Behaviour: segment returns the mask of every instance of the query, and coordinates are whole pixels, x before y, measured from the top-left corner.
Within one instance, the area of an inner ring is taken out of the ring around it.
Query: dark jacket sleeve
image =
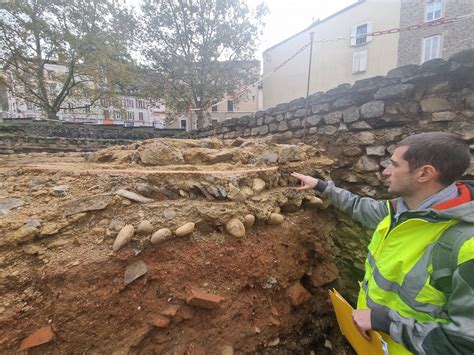
[[[389,213],[386,205],[386,201],[380,201],[365,197],[361,197],[349,191],[336,187],[333,182],[329,181],[325,185],[322,195],[330,200],[333,205],[340,210],[347,213],[355,220],[367,227],[374,229],[384,217]],[[319,182],[315,189],[321,191],[322,187]]]

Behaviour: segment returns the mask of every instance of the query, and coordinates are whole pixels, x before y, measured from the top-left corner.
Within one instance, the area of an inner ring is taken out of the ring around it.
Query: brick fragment
[[[158,328],[165,328],[169,325],[170,321],[169,319],[163,316],[156,316],[153,320],[153,325]]]
[[[218,307],[220,302],[221,302],[225,299],[218,295],[213,294],[191,287],[186,287],[186,303],[190,305],[207,309],[213,309]]]
[[[160,313],[165,316],[174,317],[176,314],[179,308],[179,306],[177,305],[170,305],[162,311]]]
[[[51,325],[49,325],[39,329],[22,341],[19,350],[23,350],[27,349],[43,344],[47,343],[53,340],[54,335],[53,332]]]
[[[311,295],[308,290],[305,289],[299,281],[298,281],[290,287],[287,291],[287,293],[293,306],[298,306],[309,300],[311,297]]]
[[[331,262],[327,263],[321,264],[314,269],[311,275],[311,281],[315,287],[319,287],[327,284],[336,280],[339,276],[339,272],[336,265]]]

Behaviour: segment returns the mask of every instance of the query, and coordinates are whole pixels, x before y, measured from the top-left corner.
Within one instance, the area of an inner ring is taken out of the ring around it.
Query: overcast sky
[[[272,46],[301,31],[308,27],[314,21],[318,19],[323,19],[340,10],[358,1],[356,0],[266,0],[265,3],[270,11],[265,20],[266,25],[264,29],[264,33],[259,50],[258,59],[261,59],[261,53]],[[263,0],[247,0],[249,7],[254,8]]]

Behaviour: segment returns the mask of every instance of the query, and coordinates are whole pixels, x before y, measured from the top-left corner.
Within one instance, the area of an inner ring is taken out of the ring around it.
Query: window
[[[229,112],[233,112],[234,110],[234,101],[232,100],[227,100],[227,111]]]
[[[116,111],[115,109],[114,114],[114,119],[117,120],[121,120],[121,113],[120,111]]]
[[[442,16],[443,0],[428,0],[426,1],[425,20],[426,22],[433,21],[441,18]]]
[[[127,111],[127,118],[128,120],[132,120],[133,122],[134,118],[134,112],[131,111]]]
[[[353,53],[353,57],[352,72],[353,74],[357,73],[364,72],[367,70],[367,58],[368,54],[367,50],[365,51],[364,51]]]
[[[145,108],[145,104],[144,100],[138,100],[137,98],[136,103],[136,107],[139,108],[143,108],[141,109]]]
[[[254,94],[252,97],[252,101],[255,102],[256,97]]]
[[[216,105],[212,105],[212,109],[211,107],[212,112],[217,112],[218,110],[218,106]]]
[[[90,113],[91,111],[91,107],[90,106],[86,106],[85,109],[85,113]]]
[[[109,119],[110,117],[110,115],[109,110],[103,110],[103,113],[104,119]]]
[[[422,63],[436,58],[440,58],[441,56],[441,35],[437,35],[433,36],[424,38],[423,42],[422,57]]]
[[[72,113],[74,112],[74,108],[72,107],[74,107],[72,103],[68,103],[68,110],[66,110],[70,112],[68,113]]]
[[[109,107],[110,106],[110,102],[109,100],[105,98],[101,98],[101,100],[100,98],[101,106],[105,107]]]
[[[373,31],[371,22],[368,22],[352,27],[351,32],[351,46],[357,46],[364,45],[372,40],[372,36],[366,34],[372,33]]]
[[[142,112],[137,113],[139,114],[139,120],[142,121],[144,120],[144,113]]]
[[[187,120],[182,119],[180,122],[180,127],[183,129],[187,129]]]
[[[27,104],[27,109],[29,110],[33,110],[34,108],[34,104],[30,102],[25,103]]]

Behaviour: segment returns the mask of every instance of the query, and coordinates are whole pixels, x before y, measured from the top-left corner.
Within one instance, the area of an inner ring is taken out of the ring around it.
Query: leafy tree
[[[154,74],[153,87],[155,95],[163,97],[168,108],[176,112],[182,112],[192,108],[197,113],[197,129],[203,128],[206,108],[223,99],[225,94],[232,94],[257,79],[259,70],[254,68],[255,64],[252,60],[256,51],[257,40],[261,33],[262,19],[266,12],[266,7],[261,3],[254,12],[250,11],[244,1],[238,0],[146,0],[143,6],[144,40],[142,53],[147,65]]]
[[[130,65],[130,59],[127,53],[128,44],[134,35],[134,19],[129,10],[114,0],[1,0],[0,15],[0,62],[8,76],[7,84],[10,91],[16,96],[43,109],[50,119],[57,119],[57,113],[68,100],[69,108],[88,108],[112,86],[117,78],[126,79],[126,70]]]

